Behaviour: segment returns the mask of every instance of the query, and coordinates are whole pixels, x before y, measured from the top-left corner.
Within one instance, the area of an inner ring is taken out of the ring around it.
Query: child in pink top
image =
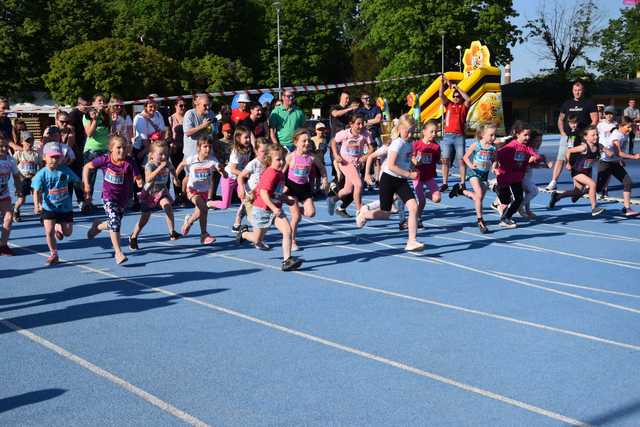
[[[292,201],[290,197],[286,195],[285,178],[283,171],[285,164],[285,149],[278,144],[272,144],[266,159],[268,167],[262,174],[255,190],[257,196],[252,211],[252,222],[254,227],[252,231],[239,230],[236,235],[237,243],[247,240],[255,244],[263,239],[272,221],[283,235],[282,248],[283,254],[282,271],[289,271],[298,269],[303,263],[302,259],[291,256],[292,233],[290,224],[282,209],[283,200],[288,203]]]
[[[436,172],[436,165],[440,162],[441,152],[440,146],[436,142],[437,122],[429,120],[423,130],[423,139],[414,141],[412,151],[412,163],[414,164],[419,175],[417,179],[412,182],[417,196],[419,205],[418,220],[418,228],[422,228],[421,216],[425,206],[426,199],[424,191],[425,184],[429,190],[429,199],[435,203],[439,203],[442,198],[435,180]]]
[[[524,198],[522,182],[528,167],[529,163],[537,162],[542,160],[542,156],[527,144],[530,138],[531,130],[528,125],[520,121],[516,121],[513,126],[512,134],[515,138],[497,151],[497,167],[496,171],[498,188],[498,194],[501,204],[501,209],[503,212],[501,216],[500,226],[507,228],[515,228],[516,224],[512,219],[513,214],[517,212]],[[513,201],[511,196],[513,193]]]
[[[362,202],[361,195],[363,183],[359,171],[360,167],[365,165],[368,155],[374,151],[371,138],[369,132],[364,128],[364,117],[360,114],[355,114],[351,116],[348,128],[337,133],[335,137],[335,144],[331,144],[334,151],[334,157],[338,164],[340,171],[345,175],[345,184],[338,194],[327,199],[329,214],[333,215],[336,203],[338,198],[343,199],[343,206],[346,205],[345,199],[352,194],[355,202],[357,211],[361,210]],[[335,150],[336,144],[341,144],[339,153]]]
[[[318,158],[313,156],[311,148],[311,142],[307,128],[300,128],[293,134],[293,142],[295,146],[295,150],[287,156],[285,169],[286,177],[286,184],[288,191],[288,195],[295,199],[294,203],[290,206],[291,211],[292,241],[292,251],[299,250],[296,240],[297,227],[301,219],[301,215],[308,217],[314,217],[316,212],[313,200],[313,191],[310,180],[310,173],[314,164],[320,172],[322,179],[322,187],[323,191],[328,191],[328,182],[325,168],[323,162]],[[302,210],[299,208],[302,203]]]

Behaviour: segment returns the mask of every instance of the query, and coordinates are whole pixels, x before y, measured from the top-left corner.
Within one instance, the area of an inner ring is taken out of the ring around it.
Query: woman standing
[[[108,153],[108,147],[111,122],[109,115],[105,107],[105,99],[103,95],[98,94],[93,97],[92,106],[87,110],[82,119],[83,124],[87,137],[84,149],[84,164],[90,163],[95,158]],[[96,172],[94,168],[89,175],[89,192],[81,209],[83,213],[91,212],[93,191],[96,177]]]
[[[184,156],[183,155],[184,134],[183,125],[184,115],[186,111],[186,107],[185,100],[181,97],[177,97],[175,104],[175,112],[169,118],[169,125],[168,129],[170,146],[170,157],[171,163],[175,166],[180,164]],[[185,201],[183,195],[181,185],[177,186],[174,185],[175,201],[182,204]],[[185,175],[183,171],[178,177],[179,182],[181,183]]]

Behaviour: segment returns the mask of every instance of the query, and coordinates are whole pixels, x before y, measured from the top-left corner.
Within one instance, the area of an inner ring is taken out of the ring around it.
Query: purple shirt
[[[104,174],[102,197],[104,201],[112,201],[122,208],[126,207],[129,196],[130,188],[134,178],[140,176],[140,172],[134,161],[128,157],[119,164],[113,162],[109,154],[106,154],[96,158],[91,162],[93,166],[102,170]]]

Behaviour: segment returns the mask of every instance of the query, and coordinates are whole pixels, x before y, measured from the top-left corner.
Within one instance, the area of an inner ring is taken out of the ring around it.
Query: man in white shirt
[[[218,124],[214,115],[210,110],[210,102],[208,94],[198,94],[194,102],[194,108],[187,111],[184,116],[183,123],[184,136],[183,153],[185,159],[196,154],[197,154],[197,140],[202,136],[212,137],[217,134],[218,128]]]

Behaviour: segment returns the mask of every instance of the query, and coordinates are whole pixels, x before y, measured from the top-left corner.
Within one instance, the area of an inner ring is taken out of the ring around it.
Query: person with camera
[[[92,103],[91,107],[87,108],[83,116],[82,121],[86,137],[83,155],[85,164],[89,163],[94,159],[108,152],[108,145],[111,122],[109,115],[105,106],[105,99],[103,95],[99,94],[93,97]],[[92,199],[96,176],[95,170],[93,170],[89,177],[90,191],[83,204],[80,210],[84,213],[90,212],[92,208]]]
[[[204,135],[212,138],[216,135],[218,130],[217,125],[217,121],[210,109],[210,102],[209,95],[205,94],[198,94],[194,101],[194,108],[188,110],[184,116],[183,125],[184,136],[183,139],[183,154],[185,159],[197,154],[197,140]]]

